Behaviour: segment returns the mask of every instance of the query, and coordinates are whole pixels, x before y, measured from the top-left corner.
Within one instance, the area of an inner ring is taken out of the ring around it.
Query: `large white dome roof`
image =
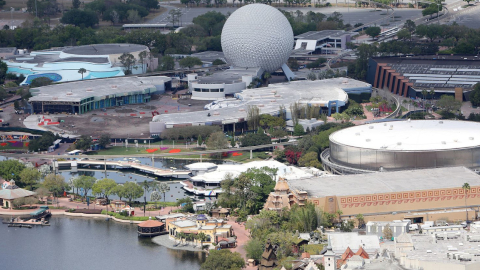
[[[283,14],[275,8],[262,4],[249,4],[235,11],[227,20],[223,28],[221,38],[222,48],[226,58],[233,66],[240,67],[259,67],[269,72],[273,72],[287,62],[293,48],[294,39],[292,29],[289,22]]]

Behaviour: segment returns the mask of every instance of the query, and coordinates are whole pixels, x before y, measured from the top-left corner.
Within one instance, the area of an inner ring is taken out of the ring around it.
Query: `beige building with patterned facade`
[[[375,173],[355,175],[347,175],[332,177],[317,177],[308,179],[290,180],[278,184],[266,202],[265,209],[273,210],[296,203],[302,205],[307,201],[312,202],[326,212],[334,213],[338,210],[343,211],[342,219],[354,218],[358,214],[363,214],[366,222],[371,221],[385,221],[411,219],[413,223],[419,223],[441,219],[453,221],[466,220],[465,201],[468,207],[468,214],[470,219],[477,216],[480,205],[480,176],[473,171],[464,167],[452,167],[432,169]],[[467,193],[462,187],[464,183],[469,183],[471,189]]]

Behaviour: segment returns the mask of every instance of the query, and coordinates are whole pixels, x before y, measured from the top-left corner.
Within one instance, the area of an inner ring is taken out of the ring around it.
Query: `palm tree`
[[[205,234],[206,233],[200,232],[197,236],[197,240],[201,242],[201,247],[203,250],[203,242],[206,241],[207,237]]]
[[[143,181],[145,182],[140,183],[140,185],[144,190],[144,215],[145,217],[146,203],[147,203],[146,200],[146,195],[148,191],[149,191],[151,186],[150,183],[146,180]]]
[[[468,223],[468,215],[467,202],[468,192],[469,192],[471,188],[469,184],[470,183],[464,183],[462,187],[462,188],[465,192],[465,200],[466,216],[466,220]]]
[[[268,86],[269,82],[270,77],[271,79],[271,74],[269,72],[265,72],[263,76]]]
[[[78,71],[78,74],[79,72],[82,76],[82,81],[83,79],[83,74],[87,72],[88,71],[84,68],[80,68]]]
[[[423,91],[422,89],[423,102],[423,106],[425,110],[425,105],[426,97],[428,93],[428,91],[424,89]]]
[[[158,185],[158,191],[163,194],[164,202],[164,208],[165,206],[165,201],[166,195],[165,197],[166,191],[167,193],[170,189],[169,185],[168,184],[163,182]]]

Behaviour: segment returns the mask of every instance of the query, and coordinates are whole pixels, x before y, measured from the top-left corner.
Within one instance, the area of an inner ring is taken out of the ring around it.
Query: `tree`
[[[144,194],[144,212],[145,214],[145,209],[147,201],[146,200],[146,196],[148,192],[149,190],[150,192],[151,186],[149,181],[145,180],[144,181],[140,183],[140,185],[143,189],[144,191],[143,196]]]
[[[166,196],[165,194],[170,190],[170,186],[166,183],[162,182],[158,187],[158,191],[163,194],[164,202],[165,203]]]
[[[82,81],[84,77],[84,75],[82,75],[88,71],[84,68],[80,68],[78,71],[78,73],[80,73],[82,77]]]
[[[45,177],[45,178],[42,184],[46,189],[53,193],[54,197],[58,197],[58,195],[65,191],[68,187],[68,185],[65,181],[65,179],[62,175],[50,174]]]
[[[263,77],[267,84],[267,85],[269,84],[269,80],[272,76],[271,77],[271,73],[267,72],[264,72]]]
[[[136,62],[136,60],[134,56],[132,54],[128,53],[123,53],[119,58],[119,59],[125,70],[124,71],[125,75],[127,75],[132,74],[132,69]]]
[[[201,232],[197,235],[197,240],[201,242],[201,247],[203,250],[203,242],[207,240],[207,235],[205,233]]]
[[[470,100],[473,106],[480,106],[480,83],[476,83],[478,84],[475,84],[474,89],[475,90],[471,91],[470,98]]]
[[[131,205],[132,200],[136,199],[141,197],[144,192],[143,191],[142,187],[135,182],[127,182],[122,186],[124,186],[125,192],[125,198],[129,200],[129,204]]]
[[[245,267],[245,262],[239,253],[235,252],[233,253],[227,249],[223,249],[221,250],[211,250],[205,262],[201,266],[200,270],[212,270],[223,269],[236,270],[240,270]]]
[[[60,20],[61,23],[74,25],[78,27],[93,27],[99,23],[99,20],[96,13],[95,12],[86,10],[86,11],[78,9],[73,9],[64,13]]]
[[[46,77],[40,77],[33,79],[30,84],[30,87],[33,88],[45,86],[52,84],[53,81],[50,79]]]
[[[179,61],[179,65],[183,68],[191,68],[198,65],[202,65],[203,64],[201,60],[199,58],[195,57],[193,57],[187,56]]]
[[[397,38],[400,40],[407,40],[411,39],[411,32],[404,28],[397,32]]]
[[[93,142],[92,138],[89,136],[85,135],[81,135],[81,137],[76,141],[75,145],[77,149],[84,151],[86,151],[90,149]]]
[[[405,22],[404,27],[404,28],[408,30],[411,34],[412,33],[415,31],[416,27],[416,26],[415,22],[409,19]]]
[[[20,173],[20,183],[17,182],[16,184],[21,187],[24,187],[30,190],[33,190],[33,188],[38,182],[41,178],[41,173],[35,168],[24,168]]]
[[[384,227],[383,231],[383,235],[384,239],[386,239],[391,240],[393,236],[393,233],[391,229],[389,224],[388,224]]]
[[[313,167],[319,169],[323,168],[322,167],[322,165],[318,159],[318,154],[315,152],[309,152],[304,155],[298,160],[298,165],[302,167]]]
[[[139,53],[139,61],[142,66],[142,73],[145,73],[145,67],[147,57],[148,59],[148,54],[150,54],[146,51],[143,51]]]
[[[141,19],[141,18],[138,11],[136,10],[128,10],[127,12],[128,16],[127,18],[129,22],[136,24],[134,23],[138,23]]]
[[[26,168],[24,164],[23,164],[17,160],[13,159],[8,160],[0,161],[0,177],[1,177],[7,181],[11,179],[15,180],[20,182],[19,184],[21,185],[21,176],[21,172]]]
[[[160,192],[156,191],[153,191],[150,195],[150,201],[154,201],[155,203],[156,208],[157,206],[157,201],[161,200],[162,196],[161,196]]]
[[[32,205],[38,202],[38,199],[32,196],[30,196],[22,198],[24,199],[24,203],[30,206],[31,209]]]
[[[88,193],[93,187],[97,180],[95,177],[84,175],[83,175],[78,178],[77,188],[83,188],[84,192],[84,198],[86,199]]]
[[[359,229],[363,228],[363,227],[365,224],[365,222],[363,214],[358,214],[355,216],[358,222],[358,227]]]
[[[49,190],[44,187],[41,187],[37,189],[36,188],[35,192],[37,196],[40,200],[43,200],[44,197],[48,196],[49,192],[50,194]]]
[[[80,0],[72,0],[72,5],[73,9],[79,9],[79,8],[81,4]]]
[[[243,136],[240,141],[242,146],[243,147],[260,145],[271,144],[271,139],[267,134],[263,133],[259,133],[253,134],[255,133],[250,133]]]
[[[447,112],[451,112],[460,110],[462,103],[461,101],[457,101],[453,96],[447,95],[442,95],[440,99],[440,100],[437,101],[437,106]]]
[[[98,143],[101,147],[105,148],[109,145],[111,144],[111,139],[110,134],[102,134],[99,139],[98,142]]]
[[[159,69],[164,70],[162,71],[172,70],[176,67],[175,66],[174,58],[168,55],[164,55],[161,60],[161,64],[159,65]]]
[[[257,130],[260,122],[260,110],[257,105],[256,107],[255,105],[251,106],[249,105],[247,108],[247,124],[249,129],[252,130]]]
[[[25,204],[25,198],[21,197],[23,198],[17,198],[12,201],[12,204],[14,208],[19,208]]]
[[[317,79],[317,77],[315,73],[311,72],[307,75],[307,79],[313,81]]]
[[[377,37],[381,32],[381,28],[379,27],[368,27],[365,31],[365,33],[373,38]]]
[[[467,201],[468,193],[471,189],[471,188],[469,184],[470,183],[464,183],[462,187],[463,191],[464,189],[465,195],[465,199],[466,221],[468,221],[468,216]]]
[[[247,258],[254,259],[257,263],[260,262],[263,251],[263,244],[260,240],[252,238],[246,243],[245,249]]]
[[[216,132],[211,134],[208,138],[206,144],[208,149],[223,149],[227,147],[228,143],[228,141],[224,133],[220,131],[221,132]]]
[[[108,200],[108,196],[114,194],[115,189],[117,185],[117,183],[112,179],[105,178],[103,179],[97,180],[95,184],[93,185],[92,190],[93,193],[101,196]]]
[[[222,65],[226,64],[223,60],[219,59],[217,59],[213,61],[212,64],[213,65]]]
[[[193,207],[193,203],[191,199],[189,197],[185,197],[187,198],[184,198],[177,200],[177,205],[180,206],[181,206],[181,211],[184,212],[193,213],[194,211]]]
[[[346,220],[342,222],[341,221],[340,230],[340,231],[345,232],[351,232],[353,229],[355,224],[354,220]]]
[[[293,135],[296,136],[301,136],[305,134],[305,132],[303,126],[300,124],[296,124],[294,127]]]

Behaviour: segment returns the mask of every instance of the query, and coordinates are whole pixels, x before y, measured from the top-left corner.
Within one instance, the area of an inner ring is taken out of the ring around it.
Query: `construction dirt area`
[[[43,119],[49,119],[53,122],[60,122],[55,125],[44,125],[43,128],[60,134],[77,136],[82,135],[87,135],[97,137],[103,134],[109,134],[115,138],[150,138],[149,124],[154,114],[167,114],[194,111],[202,111],[204,106],[211,101],[202,101],[186,99],[180,100],[174,99],[169,93],[155,98],[151,101],[144,104],[126,105],[119,107],[114,107],[103,110],[95,110],[81,115],[55,114],[33,115],[29,116],[25,114],[16,115],[12,105],[5,106],[1,117],[12,126],[32,128],[37,128],[38,124]]]

